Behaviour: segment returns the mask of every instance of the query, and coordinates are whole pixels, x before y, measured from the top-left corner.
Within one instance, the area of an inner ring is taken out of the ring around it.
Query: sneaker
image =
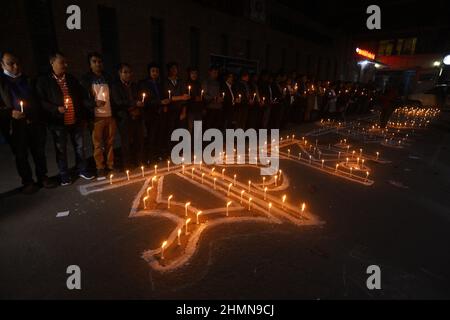
[[[57,183],[53,180],[48,178],[49,177],[45,177],[40,181],[39,181],[38,185],[46,189],[52,189],[57,187]]]
[[[72,184],[72,182],[70,178],[71,177],[61,177],[61,186],[68,186]]]
[[[29,183],[31,184],[24,185],[21,191],[25,195],[30,195],[35,194],[38,190],[38,189],[33,183]]]
[[[98,170],[97,171],[97,179],[98,181],[105,180],[106,180],[106,177],[107,173],[105,169],[100,169]]]
[[[81,173],[80,172],[79,177],[89,181],[94,179],[95,177],[95,176],[89,173]]]

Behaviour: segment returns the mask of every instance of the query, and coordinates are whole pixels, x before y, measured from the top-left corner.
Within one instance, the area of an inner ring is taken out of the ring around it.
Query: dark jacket
[[[8,115],[11,115],[13,109],[20,111],[20,107],[18,100],[24,101],[24,108],[25,120],[32,122],[42,122],[42,111],[35,91],[34,84],[31,79],[24,75],[16,79],[13,79],[1,73],[0,78],[0,96],[3,112]]]
[[[81,78],[81,84],[83,88],[83,101],[84,105],[88,111],[88,116],[93,119],[95,116],[96,101],[92,91],[92,85],[96,80],[101,79],[94,74],[94,73],[90,71]],[[102,76],[105,81],[108,85],[110,90],[112,85],[112,80],[105,72]],[[111,109],[113,116],[115,116],[115,112],[111,102]]]
[[[129,118],[136,120],[137,118],[141,116],[140,108],[136,106],[138,99],[139,93],[137,83],[131,82],[128,89],[121,80],[114,82],[111,86],[111,105],[112,109],[116,116],[119,120],[123,120]],[[135,115],[131,115],[134,111]]]
[[[204,107],[204,101],[196,101],[201,99],[202,93],[202,89],[201,82],[197,80],[197,81],[190,80],[188,81],[187,82],[187,87],[191,86],[191,99],[188,103],[188,112],[191,113],[200,113],[203,111]]]
[[[146,94],[145,104],[144,109],[146,113],[161,113],[162,106],[161,104],[161,100],[165,99],[165,94],[161,85],[159,81],[156,82],[148,78],[149,79],[142,80],[139,85],[139,91],[141,94],[144,93]]]
[[[38,78],[36,85],[36,91],[40,101],[43,110],[50,125],[64,126],[64,114],[61,114],[58,110],[59,107],[64,106],[64,98],[63,93],[52,73],[49,73]],[[66,74],[66,81],[70,96],[72,100],[75,113],[76,124],[83,122],[86,118],[87,111],[83,102],[83,89],[77,79],[70,74]]]

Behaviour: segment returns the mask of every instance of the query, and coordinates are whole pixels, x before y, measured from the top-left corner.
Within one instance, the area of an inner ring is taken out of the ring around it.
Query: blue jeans
[[[67,151],[67,141],[69,137],[73,146],[76,160],[76,166],[79,174],[87,174],[87,163],[85,154],[84,139],[84,127],[79,125],[74,125],[72,126],[58,127],[54,127],[50,129],[53,136],[56,154],[56,159],[59,171],[60,176],[65,178],[69,178],[70,174],[68,166]]]

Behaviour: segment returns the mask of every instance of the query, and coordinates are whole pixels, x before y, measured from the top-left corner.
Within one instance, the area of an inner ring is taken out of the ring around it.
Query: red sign
[[[360,49],[361,48],[356,48],[356,53],[360,55],[369,59],[374,60],[375,58],[375,54],[366,50]]]

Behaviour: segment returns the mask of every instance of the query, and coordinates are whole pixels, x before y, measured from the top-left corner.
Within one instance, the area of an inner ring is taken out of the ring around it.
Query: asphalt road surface
[[[10,153],[6,146],[1,146],[2,162],[0,174],[0,266],[0,298],[7,299],[354,299],[450,299],[450,114],[444,113],[430,128],[416,132],[411,138],[411,145],[398,149],[366,144],[350,140],[354,146],[372,154],[378,150],[391,164],[370,163],[374,185],[369,187],[332,176],[292,162],[282,161],[281,167],[290,180],[289,198],[295,203],[306,201],[309,209],[326,224],[318,226],[295,227],[288,224],[277,225],[247,223],[223,225],[204,233],[194,256],[184,267],[170,274],[161,274],[152,270],[141,256],[144,251],[158,247],[173,228],[173,223],[167,219],[150,217],[129,218],[130,206],[143,183],[85,196],[80,194],[79,187],[87,182],[77,181],[73,186],[42,191],[32,196],[26,196],[14,191],[18,182]],[[71,265],[79,265],[82,273],[82,290],[69,291],[66,286],[66,268]],[[371,265],[380,265],[382,290],[371,291],[366,288],[366,268]],[[178,183],[168,183],[171,192],[186,192],[188,188]],[[312,128],[298,127],[286,132],[300,135]],[[53,154],[49,145],[48,161],[54,174]],[[336,141],[338,136],[322,137],[324,143]],[[71,211],[67,217],[56,218],[58,212]]]

